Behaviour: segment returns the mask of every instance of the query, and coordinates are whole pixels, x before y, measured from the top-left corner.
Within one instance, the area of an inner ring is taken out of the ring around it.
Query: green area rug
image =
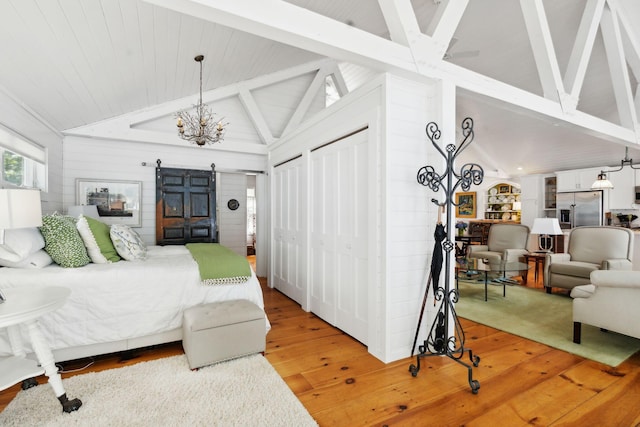
[[[547,294],[543,291],[519,286],[506,286],[506,297],[502,297],[502,286],[488,286],[488,301],[484,302],[484,284],[459,281],[460,299],[456,306],[457,313],[461,317],[571,353],[612,366],[616,366],[640,349],[640,340],[612,332],[602,332],[599,328],[584,324],[582,326],[581,344],[573,343],[572,299],[568,295],[556,294]]]

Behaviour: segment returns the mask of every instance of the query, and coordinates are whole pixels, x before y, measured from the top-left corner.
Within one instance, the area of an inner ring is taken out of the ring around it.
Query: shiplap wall
[[[76,204],[76,178],[142,181],[142,227],[137,230],[146,243],[155,244],[155,173],[156,159],[161,159],[163,167],[172,167],[188,169],[210,169],[211,163],[215,163],[217,171],[232,170],[252,170],[261,171],[266,169],[266,157],[261,155],[235,153],[227,151],[221,151],[206,147],[196,147],[185,143],[185,147],[140,143],[127,141],[103,140],[72,136],[67,136],[64,140],[64,179],[63,192],[64,208]],[[225,141],[225,144],[233,144],[233,141]],[[146,162],[148,166],[142,166],[142,162]],[[222,190],[218,182],[218,191]]]
[[[220,173],[217,182],[217,199],[219,243],[229,248],[238,254],[243,256],[247,255],[246,235],[247,201],[247,176],[244,174]],[[235,210],[231,210],[228,206],[228,202],[232,199],[239,201],[239,207]]]
[[[63,153],[62,146],[63,136],[57,132],[27,106],[15,100],[11,95],[0,88],[0,123],[6,128],[22,136],[33,143],[46,148],[48,161],[47,176],[47,191],[41,194],[43,214],[61,210],[63,206]]]
[[[272,166],[301,154],[303,167],[308,167],[307,159],[311,149],[367,125],[370,162],[369,189],[369,244],[368,351],[386,363],[409,356],[428,273],[433,245],[433,232],[437,216],[437,209],[430,199],[437,196],[416,182],[416,173],[421,166],[434,162],[436,167],[445,163],[434,155],[435,149],[428,145],[424,129],[428,121],[441,119],[441,95],[436,84],[421,84],[387,76],[378,76],[319,115],[314,122],[304,124],[297,133],[276,144],[270,154],[270,162]],[[423,324],[429,323],[436,315],[430,311],[426,314]],[[277,207],[273,207],[272,216],[276,222]],[[300,264],[305,267],[309,261],[302,259]]]

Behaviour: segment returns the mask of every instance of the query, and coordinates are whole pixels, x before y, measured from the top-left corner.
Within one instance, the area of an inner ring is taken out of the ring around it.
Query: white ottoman
[[[266,345],[266,322],[263,310],[253,303],[247,300],[231,300],[200,305],[189,308],[184,312],[183,325],[183,346],[191,369],[197,368],[246,355],[264,352]]]

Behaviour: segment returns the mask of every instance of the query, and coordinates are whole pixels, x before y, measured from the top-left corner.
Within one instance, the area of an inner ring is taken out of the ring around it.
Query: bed
[[[262,290],[255,274],[251,269],[251,277],[243,283],[203,285],[197,264],[186,246],[148,246],[145,260],[97,264],[93,262],[78,268],[66,268],[53,264],[38,269],[16,268],[0,268],[0,288],[22,287],[33,287],[35,292],[38,287],[55,285],[71,288],[71,295],[62,308],[40,318],[41,328],[51,347],[56,361],[64,361],[180,340],[182,336],[182,315],[185,308],[204,303],[237,299],[246,299],[264,309]],[[2,330],[0,334],[0,355],[12,354],[6,331]],[[269,321],[265,317],[269,331]]]

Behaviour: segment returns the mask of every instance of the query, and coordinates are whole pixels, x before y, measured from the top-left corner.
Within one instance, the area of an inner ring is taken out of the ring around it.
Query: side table
[[[529,263],[530,261],[534,261],[534,279],[537,283],[539,276],[539,271],[540,267],[544,268],[546,257],[546,252],[532,252],[524,255],[525,263]],[[528,279],[528,274],[525,272],[524,282],[527,283]]]
[[[21,381],[43,374],[47,375],[48,381],[61,404],[64,412],[71,412],[79,409],[82,403],[79,399],[68,399],[62,383],[62,379],[57,370],[52,352],[38,324],[38,318],[43,315],[59,308],[64,304],[70,293],[68,288],[52,286],[48,287],[22,289],[18,288],[3,289],[6,300],[0,304],[0,328],[7,328],[9,338],[14,356],[0,358],[0,390],[5,389]],[[27,358],[19,329],[21,325],[25,325],[34,351],[39,362]]]

